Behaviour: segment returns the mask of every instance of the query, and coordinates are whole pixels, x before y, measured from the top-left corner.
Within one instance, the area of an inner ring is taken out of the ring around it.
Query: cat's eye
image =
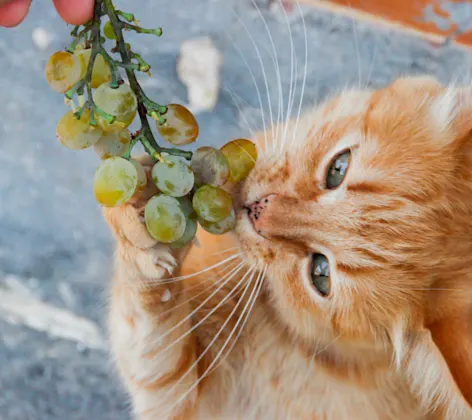
[[[313,285],[317,290],[321,296],[325,297],[329,294],[330,290],[330,272],[328,259],[324,255],[320,254],[313,254],[312,258],[311,275],[311,280]]]
[[[332,162],[328,170],[326,178],[326,189],[335,189],[341,185],[347,173],[351,158],[351,151],[347,150],[337,155]]]

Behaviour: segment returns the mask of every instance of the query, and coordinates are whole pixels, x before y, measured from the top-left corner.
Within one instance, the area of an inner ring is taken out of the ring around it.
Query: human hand
[[[59,14],[67,23],[77,25],[82,24],[92,18],[93,14],[94,0],[53,0],[55,6]],[[32,0],[0,0],[0,26],[9,27],[13,27],[21,23],[28,13]]]

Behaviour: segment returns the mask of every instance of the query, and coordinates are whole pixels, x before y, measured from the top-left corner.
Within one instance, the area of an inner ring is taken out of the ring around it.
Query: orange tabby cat
[[[200,247],[177,251],[156,242],[148,234],[140,216],[147,197],[116,209],[106,209],[105,216],[117,238],[116,273],[112,283],[109,322],[112,352],[130,394],[135,415],[140,419],[349,420],[472,419],[472,88],[445,88],[431,78],[404,78],[379,91],[349,91],[306,114],[298,123],[292,122],[285,133],[282,125],[260,136],[260,157],[249,178],[233,193],[238,222],[235,234],[220,237],[199,233]]]

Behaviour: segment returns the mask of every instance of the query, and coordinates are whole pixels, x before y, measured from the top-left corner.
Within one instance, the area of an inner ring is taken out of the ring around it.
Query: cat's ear
[[[406,355],[404,360],[407,374],[414,392],[427,404],[438,411],[447,419],[472,419],[472,314],[468,311],[460,315],[436,321],[416,333],[409,336]]]
[[[470,116],[472,112],[472,87],[449,87],[444,89],[431,100],[431,121],[435,126],[443,132],[451,134],[450,138],[452,141],[465,138],[472,132],[472,120]]]

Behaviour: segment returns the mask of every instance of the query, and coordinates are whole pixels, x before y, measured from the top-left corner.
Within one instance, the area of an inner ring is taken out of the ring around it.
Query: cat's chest
[[[231,369],[222,373],[220,379],[223,383],[232,385],[221,396],[221,419],[264,420],[396,420],[400,419],[419,420],[423,418],[405,384],[392,373],[378,377],[375,383],[361,386],[351,381],[335,378],[317,364],[314,357],[311,360],[295,346],[280,338],[274,325],[256,310],[252,322],[257,324],[248,325],[247,333],[231,355]]]

